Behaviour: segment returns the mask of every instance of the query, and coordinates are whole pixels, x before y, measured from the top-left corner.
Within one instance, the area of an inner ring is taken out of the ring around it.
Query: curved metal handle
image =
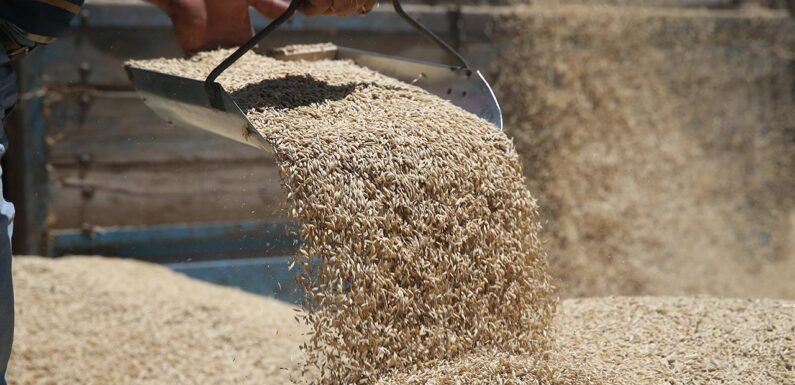
[[[460,67],[464,69],[471,69],[465,58],[443,40],[426,27],[405,12],[399,0],[392,0],[393,5],[396,13],[426,37],[432,41],[443,50],[447,52],[451,56],[456,59]]]
[[[214,88],[212,85],[219,76],[246,53],[257,45],[259,42],[293,16],[299,7],[305,0],[292,0],[285,12],[241,46],[215,68],[211,72],[205,81],[205,87],[209,92]]]
[[[217,87],[215,81],[220,75],[246,53],[253,48],[268,35],[292,17],[300,6],[307,0],[292,0],[285,12],[235,51],[214,69],[211,72],[205,81],[205,87],[212,100],[214,95],[219,91]],[[467,61],[454,49],[430,30],[406,13],[399,0],[392,0],[393,5],[396,13],[417,30],[454,58],[463,69],[469,69],[470,67]]]

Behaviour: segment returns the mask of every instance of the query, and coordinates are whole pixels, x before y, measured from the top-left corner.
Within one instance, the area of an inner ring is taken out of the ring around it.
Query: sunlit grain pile
[[[661,384],[732,384],[795,385],[795,302],[769,300],[651,297],[614,297],[564,300],[555,319],[555,348],[543,357],[529,357],[501,354],[466,356],[452,363],[444,364],[426,370],[384,378],[378,385],[475,384],[568,384],[588,381],[595,384],[630,385]]]
[[[297,263],[307,270],[303,282],[308,294],[305,319],[314,332],[305,348],[309,365],[320,368],[323,384],[367,383],[394,370],[414,370],[435,362],[486,349],[513,354],[534,354],[544,351],[554,307],[545,259],[539,245],[536,205],[525,186],[521,167],[511,141],[497,128],[450,104],[415,87],[394,80],[347,62],[283,62],[250,53],[219,79],[275,151],[294,216],[300,221],[303,244]],[[201,79],[230,52],[219,51],[184,60],[156,60],[134,65]],[[316,256],[320,264],[309,263]]]
[[[295,321],[293,308],[277,301],[192,280],[158,266],[137,262],[84,257],[55,260],[21,256],[14,261],[17,326],[9,376],[12,385],[68,384],[122,385],[127,384],[253,384],[286,385],[301,377],[301,352],[299,348],[303,330]]]
[[[506,132],[513,137],[522,160],[531,193],[539,199],[552,274],[558,281],[564,296],[709,294],[723,296],[795,298],[795,150],[792,58],[795,52],[795,23],[786,12],[761,9],[719,10],[632,7],[536,6],[505,10],[494,36],[501,56],[494,62],[496,90],[504,110]]]
[[[207,384],[286,385],[300,376],[300,344],[309,328],[295,321],[293,308],[265,298],[191,280],[157,266],[137,262],[80,257],[55,260],[20,256],[14,260],[18,323],[9,376],[14,385],[29,385],[72,383],[103,385],[136,384]],[[557,347],[545,356],[528,356],[504,353],[464,355],[453,361],[379,378],[377,385],[506,384],[579,384],[583,383],[629,385],[676,384],[730,384],[795,385],[795,302],[763,300],[757,301],[702,298],[608,298],[564,300],[555,319]]]
[[[580,363],[579,367],[597,377],[599,382],[607,384],[724,384],[795,385],[795,301],[700,298],[642,297],[638,298],[610,298],[580,299],[564,301],[556,318],[556,351],[563,362]]]
[[[542,355],[524,355],[508,354],[497,351],[485,351],[475,354],[465,355],[450,361],[444,361],[417,371],[401,372],[380,379],[375,385],[433,385],[450,384],[473,385],[490,385],[494,384],[505,385],[570,385],[574,384],[589,385],[602,384],[596,381],[596,377],[581,369],[582,363],[578,362],[573,363],[564,360],[552,351]],[[621,384],[616,378],[612,378],[613,384]]]

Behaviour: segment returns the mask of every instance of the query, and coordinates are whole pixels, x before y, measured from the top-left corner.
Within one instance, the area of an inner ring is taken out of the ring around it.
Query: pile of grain
[[[58,384],[94,384],[98,385],[147,384],[253,384],[286,385],[301,377],[301,353],[299,346],[304,331],[295,320],[293,308],[280,302],[231,289],[213,286],[184,277],[159,266],[129,261],[82,257],[56,260],[20,256],[14,262],[17,326],[9,374],[10,384],[25,385]]]
[[[194,281],[157,266],[137,262],[80,257],[57,260],[23,257],[14,261],[18,319],[17,336],[10,368],[10,380],[17,385],[80,383],[100,385],[139,384],[287,384],[299,375],[298,346],[310,330],[295,321],[293,308],[262,297]],[[446,364],[380,379],[379,385],[480,384],[571,384],[583,371],[600,383],[636,385],[706,383],[792,385],[795,366],[795,302],[723,300],[708,298],[606,298],[562,301],[555,323],[558,352],[546,357],[513,355],[465,356]],[[540,359],[557,361],[554,370]]]
[[[441,362],[417,371],[396,373],[380,379],[375,385],[440,385],[444,384],[477,385],[571,385],[575,384],[584,385],[593,385],[602,384],[592,375],[585,371],[580,370],[581,362],[574,363],[562,360],[557,354],[548,351],[544,356],[534,355],[515,355],[497,351],[487,351],[474,354],[465,355],[454,360]],[[612,378],[607,383],[618,384],[622,383],[616,378]]]
[[[795,385],[795,302],[790,301],[700,298],[641,297],[629,298],[580,299],[564,301],[556,318],[558,354],[562,361],[576,364],[597,377],[600,383],[635,385],[644,384],[722,384]]]
[[[300,221],[303,244],[296,262],[306,271],[302,280],[307,293],[305,321],[313,328],[310,341],[304,346],[309,364],[320,369],[322,383],[368,383],[394,370],[411,370],[485,349],[514,354],[537,354],[546,350],[549,326],[555,305],[539,241],[536,205],[525,186],[520,163],[510,140],[498,128],[424,91],[344,61],[284,62],[249,53],[219,79],[275,151],[294,216]],[[150,69],[201,79],[230,52],[219,51],[184,60],[161,60],[133,63]]]
[[[394,376],[380,381],[379,385],[464,384],[471,385],[508,384],[561,384],[584,383],[623,385],[668,384],[726,384],[795,385],[795,303],[780,301],[701,298],[641,297],[572,299],[563,301],[556,317],[556,348],[542,358],[500,354],[468,356],[449,364],[443,364],[427,370]]]
[[[507,10],[495,36],[501,56],[494,64],[500,70],[495,86],[504,110],[508,135],[513,137],[524,164],[530,191],[539,199],[545,230],[545,247],[550,256],[551,274],[559,281],[563,296],[709,294],[723,296],[795,298],[795,166],[795,108],[792,65],[795,25],[785,12],[683,10],[667,9],[570,6],[538,7]]]

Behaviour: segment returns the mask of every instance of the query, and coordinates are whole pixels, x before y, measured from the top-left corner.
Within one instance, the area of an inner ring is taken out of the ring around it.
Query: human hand
[[[249,7],[253,7],[264,16],[273,19],[281,15],[288,8],[288,3],[284,0],[149,0],[160,8],[170,16],[180,44],[185,52],[189,54],[221,47],[235,47],[241,45],[253,36],[253,29],[248,11]]]
[[[304,4],[300,7],[301,12],[308,16],[325,15],[331,15],[344,16],[352,14],[365,14],[370,12],[377,4],[377,0],[306,0]]]
[[[254,33],[248,11],[249,7],[253,7],[264,16],[270,19],[274,19],[282,15],[289,6],[289,0],[149,0],[167,13],[172,20],[180,45],[187,54],[223,47],[237,47],[249,40]],[[306,0],[299,10],[308,16],[325,15],[337,15],[342,16],[355,13],[362,14],[369,13],[375,6],[378,0]]]

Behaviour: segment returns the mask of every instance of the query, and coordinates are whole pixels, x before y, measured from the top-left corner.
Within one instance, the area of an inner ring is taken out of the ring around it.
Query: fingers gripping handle
[[[211,72],[205,82],[205,87],[209,92],[214,89],[213,85],[218,77],[227,69],[268,35],[292,17],[300,6],[308,0],[292,0],[286,11],[262,30],[240,47],[215,68]]]
[[[235,51],[213,70],[209,75],[205,81],[205,87],[211,100],[219,100],[220,85],[215,82],[220,75],[246,53],[253,48],[268,35],[279,27],[293,16],[299,7],[310,0],[292,0],[285,12]],[[456,60],[458,65],[465,69],[469,69],[470,67],[466,60],[454,49],[430,30],[406,13],[399,0],[391,0],[396,13],[419,32],[432,41]]]

